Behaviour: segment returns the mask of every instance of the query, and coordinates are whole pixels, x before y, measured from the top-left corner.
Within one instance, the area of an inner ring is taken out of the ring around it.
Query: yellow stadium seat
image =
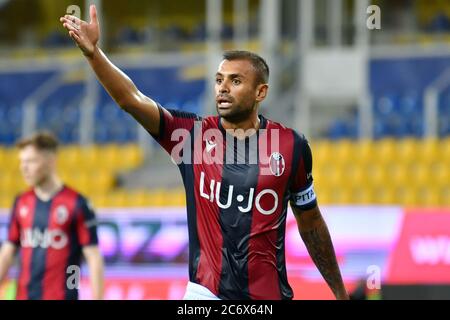
[[[374,142],[371,140],[362,140],[357,143],[357,144],[354,149],[354,154],[351,160],[359,164],[366,164],[374,160],[376,156],[375,155],[375,149]]]
[[[173,206],[185,206],[186,204],[186,197],[184,192],[177,192],[173,195],[172,200]]]
[[[343,171],[338,169],[339,168],[334,168],[334,170],[330,170],[327,175],[326,178],[326,182],[330,187],[335,188],[345,188],[348,180],[344,177],[344,173]]]
[[[114,176],[110,171],[106,170],[101,170],[92,172],[89,174],[93,190],[95,190],[95,192],[104,193],[109,191],[113,188],[114,184]]]
[[[22,175],[16,175],[17,178],[13,180],[12,188],[11,191],[16,195],[25,191],[28,189],[29,189],[29,187],[25,182],[21,176]]]
[[[373,189],[368,186],[364,184],[358,186],[354,186],[351,188],[352,196],[352,203],[357,204],[364,205],[371,204],[375,202]]]
[[[0,198],[0,208],[3,208],[8,210],[9,211],[10,211],[12,207],[14,202],[15,196],[5,195],[1,195]]]
[[[156,206],[171,206],[171,198],[166,189],[159,189],[155,192],[154,197],[155,195],[154,201],[156,201]]]
[[[397,197],[396,198],[396,193],[394,187],[393,187],[388,184],[387,183],[384,187],[380,187],[374,190],[375,194],[374,193],[375,199],[377,204],[386,205],[398,205],[399,201]]]
[[[417,158],[419,153],[420,153],[419,148],[420,144],[419,143],[416,139],[409,138],[409,139],[398,140],[395,154],[396,152],[396,161],[404,164],[408,164],[413,162],[418,159]]]
[[[417,206],[418,203],[417,198],[417,192],[416,188],[409,186],[399,186],[395,188],[395,196],[397,200],[398,204],[408,207],[412,207]]]
[[[82,163],[82,158],[81,151],[79,146],[67,146],[60,150],[60,152],[58,156],[58,162],[59,166],[58,167],[63,171],[67,170],[80,169],[81,161]]]
[[[387,168],[389,179],[390,180],[386,183],[390,183],[396,187],[400,187],[407,186],[410,179],[410,175],[409,166],[402,164],[404,163],[397,162],[396,163],[390,164]]]
[[[7,153],[5,149],[0,147],[0,169],[1,171],[4,167],[5,168],[7,161],[7,157],[6,153]]]
[[[313,156],[313,166],[317,165],[319,167],[332,161],[332,154],[331,145],[332,145],[329,141],[325,140],[320,140],[322,141],[317,141],[313,143],[311,143],[311,147]]]
[[[440,146],[440,154],[439,156],[445,163],[450,164],[450,137],[446,137],[448,138],[442,140]]]
[[[430,180],[430,171],[428,166],[424,164],[418,163],[409,166],[409,173],[411,178],[409,182],[409,184],[414,185],[419,187],[424,186],[426,186],[433,183]]]
[[[356,157],[355,152],[354,153],[355,149],[353,142],[349,140],[340,140],[340,141],[333,143],[331,149],[332,153],[331,158],[327,160],[330,161],[339,165],[345,164],[347,163]]]
[[[430,184],[433,184],[440,187],[450,186],[450,164],[446,164],[442,162],[437,162],[439,163],[435,163],[431,164],[429,168],[430,172]]]
[[[91,170],[94,168],[98,168],[101,164],[102,167],[106,160],[107,159],[104,159],[100,149],[98,146],[94,145],[93,146],[83,147],[81,148],[80,153],[81,158],[80,161],[80,165],[82,169]]]
[[[19,171],[19,156],[18,151],[19,150],[11,148],[7,149],[5,154],[4,163],[1,170],[17,172]]]
[[[323,200],[325,200],[326,199],[328,204],[339,204],[341,198],[340,189],[331,188],[327,188],[326,194]]]
[[[331,192],[329,188],[316,188],[316,192],[317,198],[318,203],[321,204],[328,205],[332,203],[331,198]]]
[[[367,184],[368,179],[366,170],[365,169],[362,165],[356,165],[350,162],[349,163],[342,167],[341,170],[342,170],[344,174],[343,178],[346,183],[348,186],[362,188],[360,187],[366,184]]]
[[[138,145],[134,144],[131,144],[121,147],[121,153],[120,162],[119,160],[120,166],[124,169],[132,169],[137,167],[142,163],[143,159],[143,152]]]
[[[367,184],[372,187],[377,188],[381,188],[385,186],[389,183],[389,177],[386,171],[385,167],[384,167],[380,165],[370,164],[366,167],[366,171],[368,179]]]
[[[9,172],[3,172],[2,176],[0,179],[0,189],[2,192],[3,193],[7,192],[11,190],[15,184],[15,180],[21,178]]]
[[[70,172],[69,170],[58,169],[58,175],[63,182],[64,183],[69,184],[69,180]]]
[[[344,187],[340,189],[338,193],[338,200],[337,204],[343,204],[348,205],[353,203],[353,196],[352,189],[351,189],[347,187]]]
[[[379,141],[363,140],[356,142],[345,140],[334,142],[326,140],[312,142],[313,160],[313,173],[316,192],[320,204],[366,204],[420,206],[450,206],[450,137],[441,140],[433,139],[418,140],[412,139],[397,140],[385,139]],[[172,189],[138,190],[132,191],[115,188],[115,176],[118,172],[133,169],[142,164],[144,157],[144,153],[137,144],[118,145],[112,144],[104,146],[91,146],[83,148],[79,146],[62,147],[59,154],[58,171],[64,182],[91,198],[97,207],[185,206],[185,196],[184,189]],[[17,150],[0,148],[0,206],[19,192],[26,189],[19,168]]]
[[[99,194],[95,195],[88,195],[90,202],[91,200],[95,209],[99,208],[103,208],[107,207],[107,195],[104,195]]]
[[[132,192],[123,191],[126,196],[126,206],[129,207],[142,207],[146,206],[147,202],[146,200],[146,196],[145,192],[141,191],[130,191]]]
[[[126,207],[127,205],[127,197],[125,193],[123,192],[116,192],[108,194],[107,199],[107,207]]]
[[[439,140],[435,139],[424,139],[416,151],[416,155],[418,159],[419,160],[424,163],[430,163],[434,162],[439,161],[440,155],[441,144]]]
[[[419,207],[425,207],[425,198],[427,198],[428,194],[428,190],[429,188],[424,186],[420,186],[416,185],[417,186],[410,186],[409,190],[410,190],[414,193],[415,197],[415,199],[414,206]]]
[[[111,145],[103,146],[100,151],[102,167],[113,170],[120,170],[121,166],[121,159],[122,155],[118,145],[112,144]]]
[[[396,161],[397,155],[397,144],[395,140],[393,139],[388,138],[379,141],[376,143],[375,150],[376,154],[375,155],[377,163],[383,164],[390,163]]]
[[[0,194],[9,197],[14,197],[16,196],[27,189],[27,187],[21,175],[13,172],[2,172],[0,178]]]
[[[317,168],[313,168],[313,174],[314,184],[316,188],[321,185],[326,183],[326,180],[323,175],[322,170],[320,170],[320,168],[315,167]]]
[[[440,193],[441,205],[446,207],[450,207],[450,186],[445,186],[447,187],[443,187],[440,189]]]
[[[429,186],[431,187],[425,187],[420,194],[419,199],[419,205],[425,206],[428,207],[438,207],[441,203],[441,191],[439,187],[433,186]]]
[[[84,171],[82,171],[77,173],[73,173],[69,180],[73,188],[74,188],[81,193],[85,195],[87,195],[91,194],[91,183],[88,174]]]

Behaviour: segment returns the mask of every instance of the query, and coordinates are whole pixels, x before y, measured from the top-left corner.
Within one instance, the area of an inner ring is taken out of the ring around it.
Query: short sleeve
[[[306,138],[302,134],[301,136],[297,135],[298,141],[297,147],[300,153],[300,155],[294,167],[296,170],[290,192],[291,195],[290,200],[291,206],[304,210],[312,209],[317,206],[317,200],[314,188],[312,172],[312,154],[310,146]]]
[[[80,245],[82,246],[97,245],[98,243],[97,227],[98,223],[94,211],[91,206],[85,198],[79,195],[77,210],[76,215],[76,231]]]
[[[193,113],[178,110],[166,109],[162,107],[158,104],[160,115],[160,130],[158,135],[152,135],[159,144],[170,154],[171,154],[175,146],[188,142],[188,138],[196,123],[201,126],[201,118],[197,115]]]

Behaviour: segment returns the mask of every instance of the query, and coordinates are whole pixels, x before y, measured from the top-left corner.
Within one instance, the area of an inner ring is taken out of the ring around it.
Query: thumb
[[[90,8],[90,13],[91,23],[98,24],[97,11],[96,7],[95,5],[91,5]]]

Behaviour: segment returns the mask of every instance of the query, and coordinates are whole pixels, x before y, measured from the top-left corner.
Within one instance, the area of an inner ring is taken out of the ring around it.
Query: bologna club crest
[[[65,223],[68,219],[69,214],[68,210],[65,206],[61,205],[62,206],[57,207],[56,212],[56,222],[61,225]]]
[[[270,159],[269,166],[270,164],[270,169],[273,175],[278,177],[282,175],[284,173],[285,167],[285,162],[283,157],[279,152],[275,152],[271,154]]]

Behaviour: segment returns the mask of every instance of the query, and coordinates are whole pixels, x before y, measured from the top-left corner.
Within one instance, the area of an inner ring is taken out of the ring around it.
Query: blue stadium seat
[[[439,12],[433,19],[430,24],[428,28],[429,31],[438,33],[450,31],[450,19],[445,13]]]
[[[203,22],[202,22],[198,24],[194,29],[191,36],[194,41],[204,41],[206,38],[207,33],[206,24]]]
[[[409,93],[402,95],[400,98],[399,105],[399,110],[403,116],[410,116],[414,114],[421,113],[422,113],[422,100],[419,94],[412,92],[413,93]]]
[[[374,99],[375,103],[374,107],[375,115],[377,116],[388,117],[395,113],[397,108],[395,107],[398,105],[399,97],[394,94],[383,94],[378,96]]]
[[[135,29],[131,27],[127,26],[121,29],[118,33],[117,38],[117,43],[122,45],[125,44],[137,44],[141,42],[143,38],[141,34]]]
[[[78,133],[80,124],[80,107],[84,90],[84,85],[80,82],[78,83],[69,83],[61,86],[53,92],[38,106],[37,121],[38,128],[50,130],[56,134],[63,144],[77,143],[79,139]]]
[[[439,135],[442,137],[449,135],[450,135],[450,86],[448,89],[443,92],[439,98],[439,111],[438,109],[439,115]]]

